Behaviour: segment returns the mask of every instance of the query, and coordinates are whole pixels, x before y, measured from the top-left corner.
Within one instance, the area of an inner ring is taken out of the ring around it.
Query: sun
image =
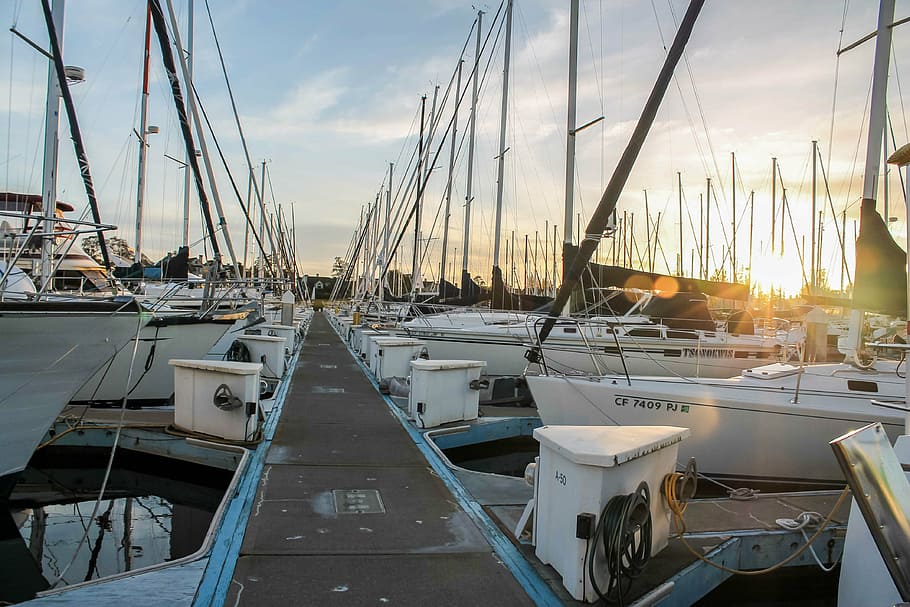
[[[804,283],[803,274],[798,255],[794,254],[785,256],[763,254],[754,256],[752,261],[751,278],[751,284],[760,291],[769,292],[772,288],[776,291],[781,290],[785,296],[798,295],[801,291]]]

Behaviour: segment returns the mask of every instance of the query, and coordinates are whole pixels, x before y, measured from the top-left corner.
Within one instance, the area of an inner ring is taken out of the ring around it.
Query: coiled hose
[[[589,551],[587,567],[592,588],[600,599],[612,603],[624,604],[624,593],[633,578],[638,576],[651,555],[652,535],[652,521],[650,513],[650,492],[646,482],[641,482],[634,493],[615,496],[607,504],[601,513],[592,539],[594,544],[593,549]],[[601,590],[597,582],[595,562],[599,547],[601,548],[607,571],[609,576],[606,591]]]

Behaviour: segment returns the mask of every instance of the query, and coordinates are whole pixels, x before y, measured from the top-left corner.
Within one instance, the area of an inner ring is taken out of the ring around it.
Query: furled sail
[[[856,264],[853,294],[854,308],[903,317],[907,309],[907,287],[906,254],[896,243],[889,232],[883,219],[876,209],[874,200],[864,199],[861,207],[859,236],[856,241]]]

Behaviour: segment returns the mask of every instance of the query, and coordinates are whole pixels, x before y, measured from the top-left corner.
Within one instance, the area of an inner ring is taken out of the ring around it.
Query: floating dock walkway
[[[322,314],[314,315],[264,466],[224,605],[427,605],[485,604],[526,605],[535,604],[494,552],[484,535],[433,469]]]

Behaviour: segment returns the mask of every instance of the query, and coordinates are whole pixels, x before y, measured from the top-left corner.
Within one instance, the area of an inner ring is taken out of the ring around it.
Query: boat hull
[[[796,403],[793,391],[776,386],[746,385],[742,382],[724,386],[674,378],[632,378],[631,385],[623,376],[585,379],[553,376],[528,376],[527,380],[543,423],[550,425],[669,425],[691,428],[691,437],[679,446],[680,463],[695,456],[700,471],[712,477],[743,480],[762,480],[800,485],[842,483],[843,477],[828,445],[829,441],[847,432],[881,420],[893,439],[903,432],[903,418],[895,412],[874,407],[868,402],[873,398],[888,398],[890,390],[896,392],[899,384],[881,384],[884,394],[840,394],[830,391],[802,390]]]
[[[133,353],[133,340],[95,373],[73,398],[73,403],[96,405],[120,405],[124,397],[128,395],[128,405],[159,405],[169,402],[174,392],[174,369],[167,364],[170,359],[202,359],[233,324],[234,320],[199,319],[194,316],[158,316],[142,329],[134,358]],[[131,362],[133,369],[130,377]]]
[[[15,475],[23,469],[50,426],[75,393],[89,377],[124,347],[150,317],[133,301],[126,303],[104,302],[79,303],[57,302],[44,304],[29,302],[0,304],[0,359],[4,363],[0,369],[0,414],[4,420],[0,432],[0,478]]]

